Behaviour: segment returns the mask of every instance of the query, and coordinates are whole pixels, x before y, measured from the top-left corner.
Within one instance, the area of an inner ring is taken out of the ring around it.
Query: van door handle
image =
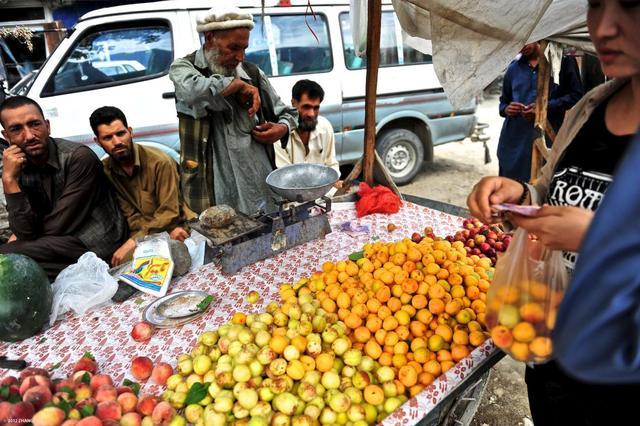
[[[162,93],[162,98],[165,99],[174,99],[175,97],[175,92],[164,92],[166,93]]]

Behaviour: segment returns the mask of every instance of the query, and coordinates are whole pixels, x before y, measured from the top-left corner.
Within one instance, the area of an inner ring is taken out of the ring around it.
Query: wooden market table
[[[437,235],[445,236],[453,233],[461,227],[461,218],[469,213],[457,207],[421,198],[408,196],[399,213],[392,215],[377,214],[357,219],[353,203],[334,203],[329,218],[333,231],[323,239],[299,246],[266,260],[247,266],[234,275],[225,276],[215,264],[205,265],[174,281],[169,291],[196,289],[206,291],[214,296],[214,301],[205,315],[197,320],[177,328],[157,330],[148,343],[136,343],[129,335],[133,324],[140,319],[142,310],[154,298],[140,292],[123,303],[108,305],[79,317],[68,317],[38,335],[18,343],[0,343],[0,354],[12,359],[25,359],[31,366],[44,367],[58,366],[51,376],[67,376],[75,363],[85,352],[91,352],[97,360],[100,372],[111,375],[115,384],[132,377],[129,371],[131,359],[136,356],[148,356],[155,362],[163,361],[175,366],[178,355],[190,352],[198,336],[205,331],[215,329],[230,319],[235,311],[262,312],[269,301],[278,300],[278,288],[281,283],[296,281],[320,268],[323,262],[343,259],[373,239],[388,241],[404,238],[431,225]],[[442,423],[460,403],[473,402],[467,394],[477,390],[478,386],[487,375],[489,370],[503,355],[489,340],[479,347],[417,396],[411,399],[384,421],[384,425],[416,424],[427,425]],[[369,226],[370,232],[354,234],[341,231],[340,225],[346,221]],[[246,302],[246,295],[253,290],[259,291],[262,299],[252,306]],[[143,385],[142,392],[162,393],[159,387],[148,382]],[[392,234],[386,230],[389,223],[395,224],[397,228]],[[16,373],[0,369],[0,377]]]

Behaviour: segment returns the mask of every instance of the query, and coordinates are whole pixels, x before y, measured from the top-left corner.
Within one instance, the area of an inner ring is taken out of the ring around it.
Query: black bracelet
[[[520,180],[517,180],[517,182],[521,184],[523,188],[523,192],[517,204],[520,205],[525,202],[529,194],[529,189],[528,185],[524,182]]]

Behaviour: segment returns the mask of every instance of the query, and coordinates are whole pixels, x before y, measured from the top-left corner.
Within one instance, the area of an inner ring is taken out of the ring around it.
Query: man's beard
[[[299,131],[311,131],[315,130],[318,122],[317,118],[313,119],[305,119],[299,118],[298,125],[298,127],[297,127]]]
[[[118,152],[113,152],[112,157],[119,163],[124,164],[128,164],[133,162],[133,152],[131,147],[124,146],[122,147],[118,147],[116,148]]]
[[[204,52],[205,58],[207,62],[209,70],[214,74],[221,75],[227,77],[236,77],[237,75],[236,68],[229,69],[218,64],[219,54],[215,48],[211,48],[207,49],[205,48]]]

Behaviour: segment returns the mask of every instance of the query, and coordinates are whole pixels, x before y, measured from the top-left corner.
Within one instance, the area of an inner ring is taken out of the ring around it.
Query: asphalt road
[[[424,197],[466,207],[466,198],[473,185],[482,177],[488,175],[498,175],[498,165],[496,150],[503,119],[498,114],[498,100],[496,96],[488,96],[479,106],[476,114],[479,122],[488,123],[490,127],[483,132],[491,137],[488,144],[492,161],[485,165],[485,151],[482,143],[474,143],[468,139],[435,147],[433,163],[427,166],[411,183],[400,188],[403,193]],[[471,424],[473,426],[499,426],[532,425],[524,379],[524,365],[506,357],[495,366],[489,378],[489,383],[484,393],[478,410]]]

